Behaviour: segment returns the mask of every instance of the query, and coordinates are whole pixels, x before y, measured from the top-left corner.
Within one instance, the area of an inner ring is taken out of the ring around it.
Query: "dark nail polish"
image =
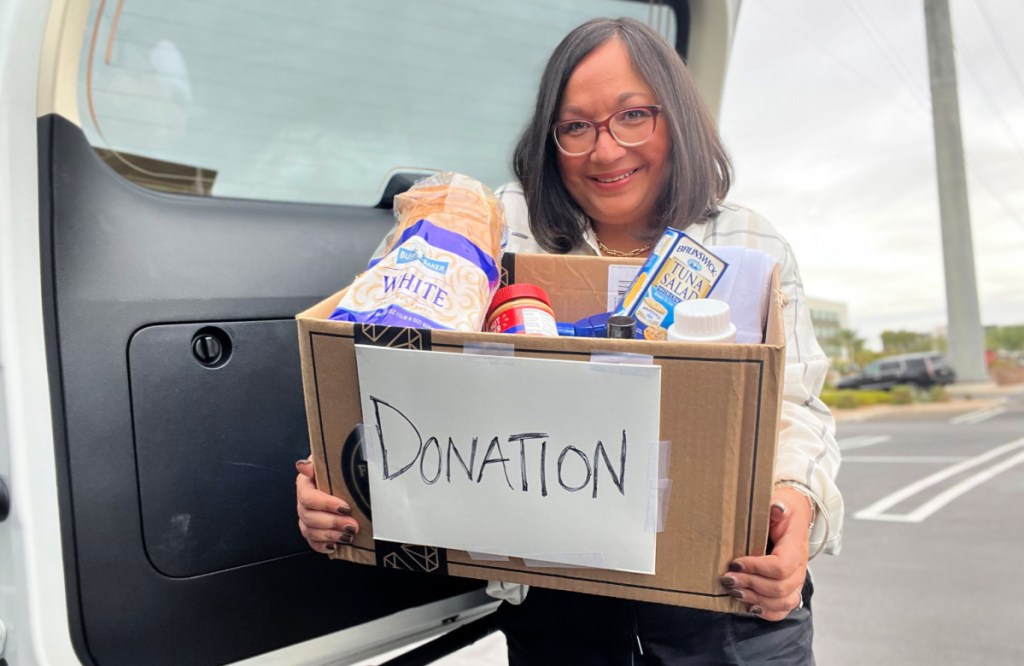
[[[720,579],[720,584],[724,587],[730,589],[736,586],[736,581],[733,577],[727,576],[722,576]]]
[[[344,534],[350,537],[355,537],[356,531],[354,527],[350,525],[346,525],[341,530]]]
[[[750,612],[752,615],[759,616],[763,615],[763,609],[759,606],[753,606],[750,608]]]
[[[729,596],[730,596],[737,599],[743,599],[743,591],[734,589],[729,592]]]
[[[344,516],[351,516],[352,513],[350,508],[346,506],[339,506],[337,509],[337,513]]]
[[[728,570],[734,572],[742,572],[743,570],[741,563],[735,562],[730,562],[728,566]]]
[[[354,535],[350,533],[343,533],[338,542],[342,545],[350,545],[353,541]]]
[[[334,552],[336,548],[334,544],[328,544],[326,545],[325,546],[325,550],[329,552]]]

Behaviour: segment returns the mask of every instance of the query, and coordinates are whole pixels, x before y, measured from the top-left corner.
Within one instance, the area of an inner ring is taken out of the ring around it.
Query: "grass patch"
[[[883,404],[903,405],[917,403],[946,402],[950,400],[949,392],[942,386],[935,386],[928,389],[922,389],[912,385],[899,385],[888,391],[847,389],[843,390],[831,389],[823,389],[819,397],[829,408],[844,409],[855,409],[859,407]]]
[[[866,403],[861,402],[861,394],[868,393],[864,391],[826,389],[821,391],[820,398],[828,407],[842,409],[854,409]]]
[[[856,392],[858,396],[859,405],[892,404],[892,397],[890,393],[886,391],[876,390],[862,390]]]
[[[895,405],[903,405],[912,404],[915,400],[915,394],[914,387],[909,385],[899,385],[893,387],[890,391],[891,402]]]

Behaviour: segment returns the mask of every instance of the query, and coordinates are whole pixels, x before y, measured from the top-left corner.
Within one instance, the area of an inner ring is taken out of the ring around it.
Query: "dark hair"
[[[713,119],[699,96],[690,74],[679,56],[663,37],[638,20],[598,18],[586,22],[569,33],[554,50],[544,70],[533,115],[514,152],[513,169],[525,192],[531,230],[538,243],[549,252],[565,253],[582,244],[588,219],[563,184],[557,168],[557,150],[551,135],[567,81],[581,60],[597,47],[614,37],[620,39],[627,49],[634,69],[654,91],[663,109],[658,121],[666,123],[671,141],[669,172],[664,190],[659,197],[652,229],[682,228],[715,215],[730,186],[731,166]]]

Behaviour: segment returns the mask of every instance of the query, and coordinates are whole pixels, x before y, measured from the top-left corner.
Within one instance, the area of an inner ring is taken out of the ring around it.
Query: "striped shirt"
[[[809,545],[811,554],[820,551],[837,555],[840,550],[844,508],[843,499],[834,481],[840,465],[840,452],[835,436],[835,421],[828,408],[818,397],[828,371],[829,361],[817,342],[795,257],[790,246],[769,221],[749,209],[727,203],[713,220],[692,225],[684,231],[704,246],[727,245],[742,246],[763,251],[776,259],[780,268],[780,285],[786,297],[783,317],[786,337],[786,360],[779,437],[775,467],[775,481],[793,485],[810,496],[817,509]],[[512,182],[494,192],[504,205],[508,227],[507,251],[519,253],[546,253],[533,238],[529,227],[527,206],[521,185]],[[594,234],[588,227],[584,236],[584,243],[569,253],[576,255],[600,255]]]

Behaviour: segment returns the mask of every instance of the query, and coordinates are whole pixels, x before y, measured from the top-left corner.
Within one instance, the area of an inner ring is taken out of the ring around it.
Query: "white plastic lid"
[[[713,299],[698,299],[678,302],[674,310],[674,321],[667,333],[667,338],[672,341],[709,342],[734,342],[736,337],[736,327],[730,320],[730,308],[726,302]]]

